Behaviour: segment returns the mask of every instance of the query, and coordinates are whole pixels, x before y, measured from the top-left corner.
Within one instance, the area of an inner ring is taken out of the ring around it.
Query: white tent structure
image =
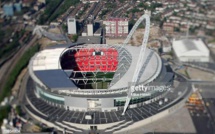
[[[181,40],[173,40],[173,49],[178,59],[182,62],[209,62],[210,60],[210,54],[209,50],[201,39],[185,39]]]

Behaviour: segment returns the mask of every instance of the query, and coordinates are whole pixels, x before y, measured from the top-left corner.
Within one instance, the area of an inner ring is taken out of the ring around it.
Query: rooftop
[[[176,40],[178,41],[174,40],[173,43],[173,47],[175,51],[176,55],[180,57],[181,56],[209,56],[209,51],[205,44],[204,43],[201,39],[184,39],[182,40]]]
[[[153,50],[147,49],[146,49],[144,58],[145,62],[149,61],[148,62],[147,66],[143,67],[145,70],[144,69],[141,75],[143,76],[140,78],[140,82],[142,82],[151,81],[151,80],[156,78],[159,74],[161,72],[162,66],[161,60],[159,56]],[[136,65],[138,65],[138,59],[140,51],[140,47],[126,46],[124,47],[129,51],[132,56],[132,61],[129,68],[125,73],[123,77],[121,72],[120,76],[120,80],[113,85],[110,89],[116,89],[120,87],[127,87],[129,82],[132,82],[132,78],[135,71]]]
[[[101,37],[99,36],[80,36],[77,41],[77,43],[81,43],[92,44],[101,44]]]
[[[70,48],[68,45],[62,45],[54,46],[39,52],[32,59],[31,64],[32,62],[31,68],[34,73],[35,76],[46,86],[52,89],[56,90],[64,88],[68,89],[70,86],[71,88],[75,87],[74,83],[69,79],[66,73],[68,73],[63,71],[59,60],[63,53],[67,51],[69,49],[95,48],[106,47],[108,48],[113,47],[117,49],[117,46],[113,46],[105,44],[86,44],[84,45],[80,45],[74,46]],[[116,80],[112,81],[112,85],[109,89],[116,89],[120,88],[127,87],[128,83],[132,81],[133,73],[134,75],[135,68],[138,63],[139,51],[140,51],[139,47],[127,46],[125,46],[125,50],[130,54],[132,58],[131,63],[130,63],[128,68],[124,69],[127,65],[126,63],[122,63],[118,65],[118,71],[116,71]],[[162,62],[159,56],[153,50],[147,49],[146,48],[144,59],[145,57],[145,62],[147,62],[147,66],[143,65],[143,68],[142,73],[140,78],[140,82],[146,82],[146,83],[150,82],[156,78],[157,78],[161,71],[162,67]],[[123,57],[127,57],[124,53]],[[119,78],[118,80],[118,76],[119,74]]]

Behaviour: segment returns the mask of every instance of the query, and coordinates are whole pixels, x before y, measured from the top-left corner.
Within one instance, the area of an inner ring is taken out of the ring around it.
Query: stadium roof
[[[59,69],[60,70],[48,70],[36,71],[34,72],[37,77],[48,87],[53,90],[70,89],[75,90],[73,89],[77,89],[76,85],[68,78],[64,71]]]
[[[76,85],[69,79],[66,73],[62,70],[59,62],[59,57],[60,59],[61,55],[66,48],[70,46],[66,45],[56,45],[58,46],[49,47],[49,48],[42,51],[41,51],[34,56],[32,64],[32,68],[37,78],[45,85],[49,88],[53,90],[70,89],[75,90],[73,89],[77,89]]]
[[[153,50],[147,49],[146,48],[144,59],[146,63],[148,55],[150,58],[148,64],[145,68],[140,78],[140,81],[138,82],[145,82],[149,80],[150,81],[158,76],[162,68],[162,64],[161,60],[158,56]],[[138,63],[138,59],[140,51],[140,49],[139,47],[129,46],[125,46],[126,49],[131,53],[132,57],[132,62],[129,68],[125,73],[124,76],[121,77],[119,81],[114,84],[114,85],[109,88],[112,89],[116,89],[120,87],[120,88],[127,87],[130,82],[132,82],[132,78],[134,74],[136,66]],[[153,55],[149,56],[151,52],[151,54]],[[144,68],[143,66],[142,70]]]
[[[35,55],[31,62],[30,67],[34,74],[40,83],[54,90],[66,89],[73,90],[77,89],[76,85],[68,78],[68,74],[69,76],[71,72],[65,72],[61,67],[60,62],[59,60],[64,51],[67,51],[69,46],[68,45],[64,45],[64,46],[59,45],[57,46],[51,47],[42,51],[41,51]],[[148,62],[146,67],[143,66],[143,70],[139,82],[147,82],[152,81],[158,76],[161,71],[162,67],[162,62],[159,56],[153,51],[149,49],[146,49],[144,59],[145,57],[145,62]],[[135,68],[138,63],[139,51],[140,51],[139,47],[129,46],[125,46],[125,49],[131,54],[132,58],[132,60],[129,68],[124,71],[120,68],[117,73],[120,75],[120,79],[114,82],[110,89],[117,89],[125,87],[127,87],[129,82],[131,82],[134,74]],[[79,48],[85,47],[89,47],[89,48],[98,46],[101,47],[110,47],[110,45],[104,44],[86,44],[82,46],[77,45],[76,47]],[[122,62],[119,66],[124,63]],[[121,55],[124,56],[126,55]]]
[[[65,48],[66,47],[61,47],[63,48],[58,48],[46,49],[44,50],[39,52],[35,58],[33,62],[33,69],[34,71],[43,70],[60,69],[61,69],[61,66],[59,64],[59,58],[61,55],[61,54]]]
[[[178,41],[174,40],[173,43],[173,48],[175,52],[178,57],[185,56],[209,56],[209,51],[205,44],[204,43],[201,39],[194,40],[188,39],[185,39],[181,40],[176,40]]]

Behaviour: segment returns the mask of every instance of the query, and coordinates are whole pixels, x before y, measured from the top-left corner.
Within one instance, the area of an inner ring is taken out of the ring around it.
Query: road
[[[34,36],[31,40],[27,45],[23,45],[15,55],[3,65],[0,69],[0,95],[2,92],[2,90],[6,83],[7,78],[8,80],[9,75],[17,63],[21,57],[25,52],[27,50],[34,45],[35,45],[36,39],[37,41],[37,36]]]
[[[20,104],[22,104],[24,97],[26,89],[27,82],[29,77],[29,73],[27,72],[22,79],[21,85],[19,89],[18,99],[17,103]]]
[[[215,84],[213,85],[199,85],[200,93],[204,102],[205,106],[205,108],[208,114],[207,113],[207,117],[203,118],[202,116],[199,120],[199,124],[198,122],[197,126],[198,124],[197,131],[205,133],[206,131],[207,133],[208,134],[215,134],[215,87],[214,89]]]

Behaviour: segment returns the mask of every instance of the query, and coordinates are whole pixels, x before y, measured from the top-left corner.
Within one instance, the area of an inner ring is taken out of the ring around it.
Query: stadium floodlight
[[[126,102],[124,106],[124,109],[122,115],[124,115],[127,109],[133,93],[134,91],[131,90],[131,87],[136,85],[138,82],[138,77],[140,73],[142,67],[144,63],[144,59],[145,51],[147,44],[149,36],[150,28],[150,19],[149,15],[145,14],[141,16],[135,24],[127,37],[124,42],[122,46],[122,48],[127,44],[138,27],[144,19],[146,20],[146,24],[145,28],[144,37],[142,43],[141,49],[138,59],[137,65],[134,73],[133,76],[131,83],[131,84],[128,88],[126,100]]]

